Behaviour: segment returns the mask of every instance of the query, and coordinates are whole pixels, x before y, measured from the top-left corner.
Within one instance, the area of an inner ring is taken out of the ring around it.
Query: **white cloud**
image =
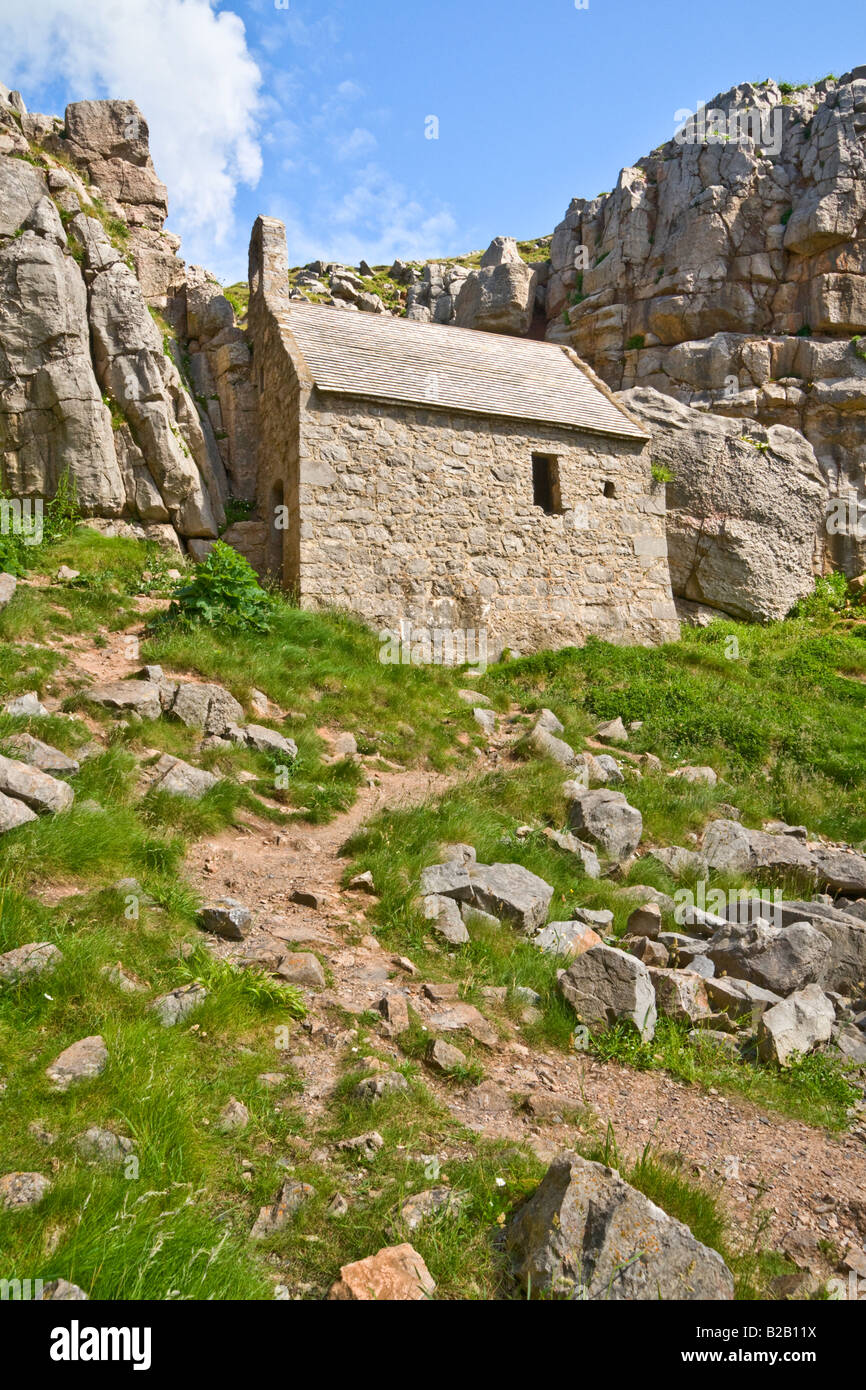
[[[135,99],[149,124],[151,152],[158,175],[168,185],[172,223],[185,236],[191,232],[197,250],[204,240],[217,246],[232,234],[232,207],[239,183],[255,186],[263,170],[257,128],[262,76],[248,49],[243,21],[231,11],[215,13],[209,0],[134,0],[134,4],[107,0],[0,0],[0,23],[4,29],[3,81],[20,87],[27,101],[27,90],[61,81],[73,100],[103,96]]]
[[[396,257],[423,260],[435,255],[455,254],[466,247],[457,245],[458,227],[451,210],[445,205],[425,206],[410,196],[404,186],[375,163],[364,168],[352,186],[340,197],[320,199],[314,206],[305,205],[303,211],[281,200],[274,200],[268,212],[286,222],[289,264],[301,264],[319,257],[356,266],[363,257],[373,264],[389,263]]]
[[[368,130],[364,128],[354,128],[348,136],[336,137],[332,142],[336,156],[339,160],[344,161],[368,155],[377,147],[376,137]]]

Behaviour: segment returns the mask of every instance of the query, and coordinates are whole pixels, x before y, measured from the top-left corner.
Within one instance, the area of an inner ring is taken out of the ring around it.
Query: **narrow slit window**
[[[616,497],[616,490],[614,482],[610,480],[604,481],[603,493],[605,497],[610,498]]]
[[[557,459],[549,456],[532,455],[533,505],[540,507],[547,514],[554,515],[562,512],[560,486],[559,467]]]

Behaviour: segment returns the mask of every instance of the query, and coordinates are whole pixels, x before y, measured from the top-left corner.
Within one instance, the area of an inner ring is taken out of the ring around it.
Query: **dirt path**
[[[743,1232],[764,1212],[776,1247],[795,1240],[805,1263],[827,1275],[832,1269],[816,1252],[817,1240],[832,1241],[840,1251],[866,1245],[866,1147],[861,1136],[833,1136],[738,1100],[678,1082],[660,1073],[639,1073],[585,1056],[543,1052],[522,1042],[519,1026],[504,1018],[491,1000],[490,1009],[502,1036],[485,1057],[485,1082],[458,1088],[428,1073],[424,1080],[456,1117],[475,1132],[529,1143],[544,1160],[586,1133],[568,1120],[583,1111],[602,1137],[610,1122],[621,1151],[636,1156],[647,1143],[680,1157],[685,1173],[706,1175],[719,1181],[722,1200]],[[351,834],[386,808],[414,805],[442,794],[455,778],[428,771],[372,772],[351,809],[327,825],[280,828],[248,815],[244,823],[192,847],[186,873],[203,897],[234,896],[251,908],[255,926],[241,948],[220,941],[214,948],[220,955],[278,956],[290,949],[314,951],[331,971],[331,988],[309,992],[310,1016],[292,1061],[304,1077],[306,1106],[311,1117],[325,1112],[343,1051],[353,1039],[330,1005],[357,1015],[373,1007],[386,991],[401,993],[423,1020],[438,1007],[424,994],[424,980],[379,944],[365,915],[372,901],[366,893],[341,889],[347,861],[340,851]],[[102,680],[128,676],[139,662],[124,632],[109,635],[105,648],[96,649],[84,639],[64,644],[71,663],[64,674]],[[502,766],[513,735],[501,723],[476,771]],[[385,1025],[376,1050],[402,1062],[403,1053]],[[316,907],[291,902],[295,889],[315,894]]]
[[[522,1043],[518,1026],[496,1020],[507,1035],[485,1057],[485,1082],[457,1089],[427,1073],[424,1080],[456,1117],[479,1134],[527,1141],[545,1160],[581,1135],[569,1112],[590,1110],[600,1137],[612,1123],[621,1152],[637,1155],[647,1143],[680,1157],[685,1173],[718,1181],[723,1202],[744,1233],[764,1211],[775,1246],[793,1241],[812,1267],[830,1273],[816,1248],[818,1240],[831,1241],[841,1250],[866,1244],[866,1148],[861,1137],[830,1135],[733,1097],[727,1098],[655,1073],[640,1073],[582,1056],[541,1051]],[[338,1060],[350,1036],[335,1026],[328,1005],[337,1004],[355,1015],[374,1007],[385,991],[402,993],[423,1020],[437,1007],[423,995],[423,976],[409,974],[376,940],[363,916],[371,898],[339,888],[347,861],[339,853],[348,836],[386,807],[414,804],[442,792],[450,779],[421,771],[382,775],[380,786],[365,789],[351,810],[328,825],[276,832],[262,823],[228,831],[195,847],[187,863],[194,882],[204,895],[235,895],[253,909],[256,926],[242,949],[245,955],[287,949],[286,942],[317,953],[333,973],[333,987],[311,996],[311,1030],[292,1061],[303,1074],[310,1114],[322,1113],[338,1076]],[[294,889],[309,889],[322,896],[319,909],[290,903]],[[376,1049],[403,1061],[397,1041],[384,1036]]]

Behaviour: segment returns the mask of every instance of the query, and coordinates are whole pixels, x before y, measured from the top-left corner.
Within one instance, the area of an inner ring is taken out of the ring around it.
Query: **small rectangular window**
[[[533,454],[532,459],[533,504],[541,507],[546,514],[560,514],[562,510],[558,459],[552,457]]]

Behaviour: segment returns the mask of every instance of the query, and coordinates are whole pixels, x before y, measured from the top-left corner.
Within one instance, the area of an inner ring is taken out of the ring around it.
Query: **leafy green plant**
[[[856,356],[862,360],[866,361],[866,349],[859,345],[864,341],[860,335],[857,335],[851,339],[851,346]]]
[[[668,483],[674,481],[675,475],[672,470],[664,465],[657,463],[653,463],[651,467],[651,474],[654,481],[658,483]]]
[[[625,344],[626,350],[637,350],[642,349],[645,345],[645,336],[642,334],[634,334],[628,338]]]
[[[177,586],[169,610],[159,622],[181,621],[192,624],[204,624],[232,630],[252,630],[267,633],[271,624],[272,599],[261,587],[255,573],[247,560],[226,543],[217,540],[203,562],[196,566],[191,580]]]
[[[825,622],[835,614],[844,611],[849,601],[848,581],[845,575],[839,571],[816,579],[813,593],[801,599],[794,605],[790,616],[805,618],[812,621]]]

